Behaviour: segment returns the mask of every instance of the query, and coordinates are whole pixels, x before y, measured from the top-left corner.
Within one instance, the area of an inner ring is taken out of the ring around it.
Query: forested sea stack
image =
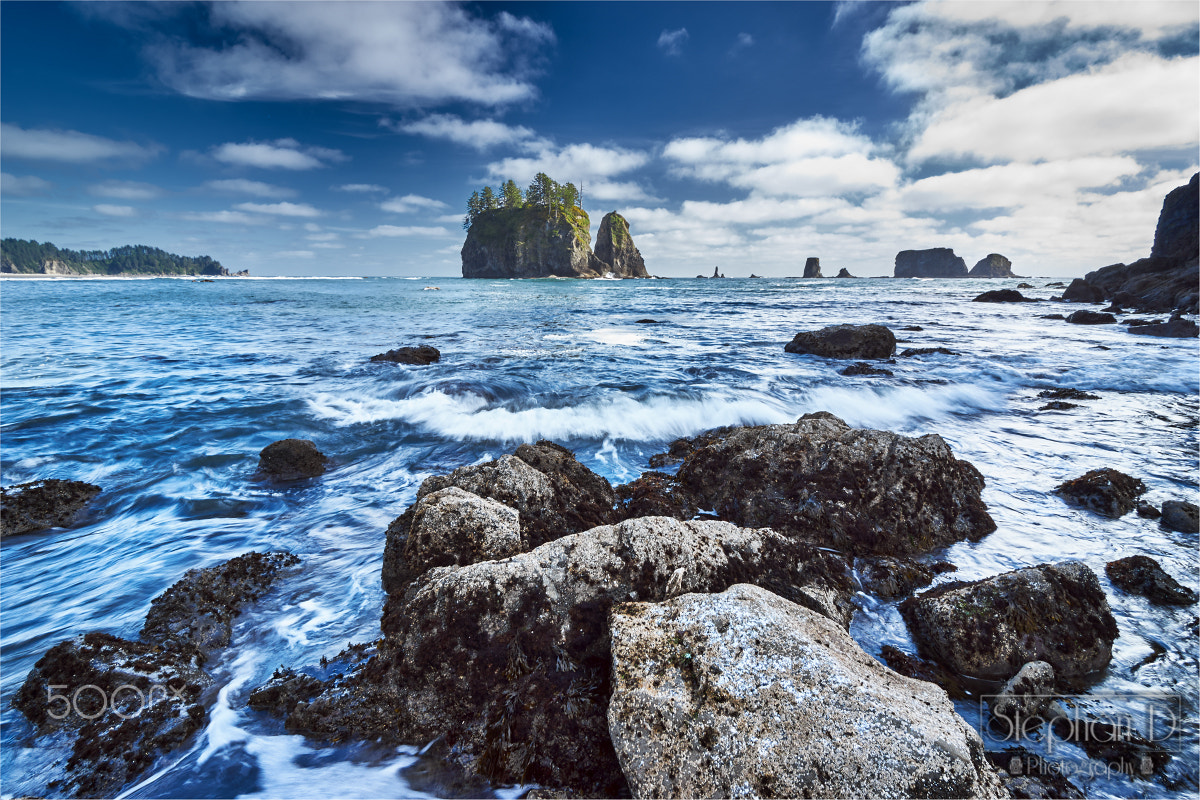
[[[627,278],[649,277],[640,253],[634,244],[627,221],[614,211],[604,217],[598,232],[596,253],[592,252],[589,216],[579,205],[580,193],[572,183],[560,184],[540,172],[524,194],[511,179],[503,184],[498,195],[489,186],[471,196],[464,221],[467,237],[461,251],[463,278],[533,278],[556,277],[596,278],[608,276]]]

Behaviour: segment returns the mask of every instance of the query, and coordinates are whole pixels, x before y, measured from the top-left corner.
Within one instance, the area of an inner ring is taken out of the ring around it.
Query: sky
[[[63,3],[2,1],[0,12],[0,234],[84,250],[143,243],[184,255],[210,255],[228,268],[262,276],[451,276],[461,274],[462,220],[471,191],[512,179],[524,188],[538,171],[581,187],[594,230],[608,210],[624,214],[651,274],[801,275],[806,257],[819,257],[825,275],[891,276],[897,251],[949,246],[971,266],[991,252],[1005,254],[1018,274],[1066,277],[1147,256],[1164,194],[1187,181],[1200,163],[1200,3],[1025,0],[1010,2],[580,2],[486,3],[369,2]]]

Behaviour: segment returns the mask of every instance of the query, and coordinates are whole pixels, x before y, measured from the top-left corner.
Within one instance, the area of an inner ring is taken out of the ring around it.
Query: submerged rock
[[[792,341],[785,346],[785,351],[790,353],[809,354],[832,358],[851,359],[889,359],[895,352],[896,341],[893,332],[885,326],[872,324],[864,325],[843,324],[828,327],[818,330],[797,333]]]
[[[982,741],[938,688],[890,672],[863,651],[845,631],[825,618],[755,586],[736,585],[719,594],[689,594],[660,604],[632,603],[615,606],[611,615],[614,686],[607,714],[611,739],[634,797],[1004,797],[997,774],[983,757]]]
[[[1029,661],[1046,661],[1053,666],[1059,681],[1083,679],[1104,668],[1111,658],[1111,644],[1120,635],[1097,576],[1082,562],[1064,562],[1021,569],[978,581],[947,583],[902,602],[899,609],[921,651],[963,675],[992,680],[1007,680]]]
[[[312,440],[286,439],[270,444],[260,452],[259,472],[274,479],[286,481],[316,477],[324,474],[329,459],[320,452]]]
[[[805,264],[803,278],[820,278],[824,277],[821,273],[819,258],[815,257],[808,257]]]
[[[72,524],[84,508],[102,490],[99,486],[81,481],[54,479],[47,479],[0,488],[0,537],[39,531],[55,527],[66,527]]]
[[[854,554],[912,555],[964,539],[976,540],[996,528],[980,497],[985,480],[971,464],[955,459],[946,443],[936,433],[913,439],[885,431],[853,429],[830,413],[807,414],[794,424],[740,427],[709,437],[689,454],[677,473],[680,481],[707,508],[713,508],[721,518],[749,527],[766,527]]]
[[[1065,482],[1054,489],[1054,493],[1059,495],[1070,504],[1087,508],[1099,514],[1114,517],[1123,516],[1135,507],[1137,497],[1147,490],[1142,481],[1110,468],[1104,468],[1090,471],[1082,476]]]
[[[1163,605],[1190,605],[1196,602],[1196,593],[1180,584],[1162,569],[1158,562],[1147,556],[1135,555],[1106,563],[1105,571],[1112,583],[1127,592],[1145,596],[1153,603]]]
[[[1016,277],[1011,270],[1012,264],[1009,259],[1000,254],[993,253],[988,255],[975,264],[968,273],[968,277],[975,278],[1011,278]]]
[[[370,362],[381,362],[410,365],[426,365],[438,362],[440,358],[440,351],[429,345],[419,345],[414,347],[410,346],[393,349],[371,357]]]
[[[924,250],[908,250],[899,252],[895,257],[894,278],[950,278],[967,277],[968,271],[964,259],[955,255],[951,248],[932,248]]]
[[[1162,505],[1160,524],[1164,527],[1181,533],[1195,533],[1200,532],[1200,508],[1195,504],[1189,502],[1177,500],[1167,500]]]
[[[1035,302],[1030,298],[1026,298],[1018,291],[1014,289],[1000,289],[987,291],[973,298],[973,302],[990,302],[994,303],[1015,302]]]

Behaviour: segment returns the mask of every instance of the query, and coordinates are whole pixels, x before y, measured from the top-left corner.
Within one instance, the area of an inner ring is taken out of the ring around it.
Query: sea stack
[[[806,261],[803,276],[805,278],[819,278],[823,277],[820,266],[819,258],[815,257],[809,257]]]
[[[1001,254],[993,253],[982,259],[974,265],[967,276],[973,278],[1011,278],[1016,277],[1011,270],[1012,262]]]
[[[933,248],[922,250],[907,250],[899,252],[895,258],[894,278],[952,278],[967,277],[968,273],[965,261],[962,257],[956,256],[951,248]]]

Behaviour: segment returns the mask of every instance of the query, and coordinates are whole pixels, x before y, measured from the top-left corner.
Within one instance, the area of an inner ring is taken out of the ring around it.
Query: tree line
[[[4,271],[19,272],[40,272],[45,261],[56,261],[85,273],[100,274],[179,274],[220,275],[226,272],[219,262],[207,256],[192,257],[176,255],[147,245],[130,245],[104,250],[75,250],[60,248],[49,242],[6,238],[0,244],[0,256]]]
[[[467,203],[468,212],[463,221],[463,228],[467,230],[477,218],[485,212],[497,209],[510,209],[526,207],[539,207],[545,209],[548,216],[556,219],[561,212],[570,210],[582,204],[582,192],[572,183],[561,184],[540,171],[524,194],[512,179],[503,182],[498,192],[486,185],[481,191],[473,192]]]

